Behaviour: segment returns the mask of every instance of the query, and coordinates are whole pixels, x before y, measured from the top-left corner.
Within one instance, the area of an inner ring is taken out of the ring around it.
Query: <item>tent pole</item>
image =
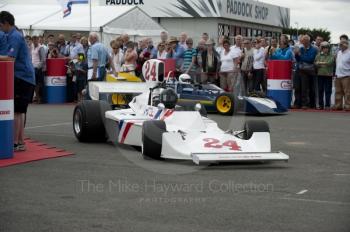
[[[92,0],[89,0],[89,18],[90,22],[89,27],[90,33],[92,30],[92,5],[91,7],[92,3],[91,4]]]

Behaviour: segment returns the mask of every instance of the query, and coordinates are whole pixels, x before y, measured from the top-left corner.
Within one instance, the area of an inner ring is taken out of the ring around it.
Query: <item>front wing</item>
[[[230,153],[192,153],[191,156],[194,163],[198,165],[207,163],[224,162],[238,162],[259,161],[287,161],[289,160],[289,156],[281,152],[265,152],[260,153],[234,153],[236,154]]]

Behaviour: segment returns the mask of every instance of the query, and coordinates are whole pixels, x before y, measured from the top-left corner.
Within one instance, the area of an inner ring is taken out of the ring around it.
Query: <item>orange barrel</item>
[[[13,149],[14,143],[13,139],[14,123],[14,61],[0,61],[0,159],[5,159],[13,157]]]
[[[66,60],[61,58],[54,58],[50,59],[47,59],[46,63],[47,67],[47,76],[45,76],[44,87],[44,101],[47,103],[65,103],[66,101],[66,94],[67,90],[66,75],[67,69],[66,64]]]
[[[292,62],[284,60],[269,60],[268,63],[267,86],[267,96],[278,102],[287,109],[290,108],[292,99]]]

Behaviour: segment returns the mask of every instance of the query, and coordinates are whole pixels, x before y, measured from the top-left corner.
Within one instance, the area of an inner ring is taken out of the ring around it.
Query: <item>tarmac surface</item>
[[[76,153],[71,156],[28,163],[0,169],[0,232],[25,231],[95,231],[202,231],[315,231],[350,232],[350,113],[312,112],[293,112],[283,116],[263,117],[270,125],[273,150],[286,152],[291,157],[288,163],[225,164],[206,166],[196,166],[191,162],[143,160],[139,151],[125,146],[116,147],[108,143],[85,144],[79,143],[75,138],[72,131],[72,119],[73,105],[31,105],[29,109],[26,135],[31,138]],[[256,117],[244,116],[226,117],[212,114],[208,116],[214,119],[223,129],[240,128],[245,119],[256,119]]]

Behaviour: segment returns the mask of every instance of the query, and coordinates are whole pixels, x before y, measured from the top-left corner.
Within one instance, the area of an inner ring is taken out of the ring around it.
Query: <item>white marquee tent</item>
[[[30,5],[8,4],[7,5],[0,7],[0,11],[5,10],[11,12],[15,17],[17,26],[21,29],[30,30],[33,34],[33,31],[68,31],[72,32],[76,31],[83,32],[89,32],[90,28],[89,5],[73,5],[71,14],[63,19],[63,13],[59,5]],[[107,44],[118,35],[125,33],[129,34],[131,38],[135,40],[140,37],[151,37],[155,38],[159,37],[161,31],[166,30],[139,8],[134,6],[120,6],[116,7],[106,6],[92,6],[92,24],[91,31],[99,32],[102,38],[103,43]]]
[[[21,29],[29,29],[32,25],[41,21],[52,15],[61,13],[62,9],[60,5],[32,5],[12,4],[0,4],[0,11],[8,11],[10,12],[14,15],[15,19],[15,25]]]

